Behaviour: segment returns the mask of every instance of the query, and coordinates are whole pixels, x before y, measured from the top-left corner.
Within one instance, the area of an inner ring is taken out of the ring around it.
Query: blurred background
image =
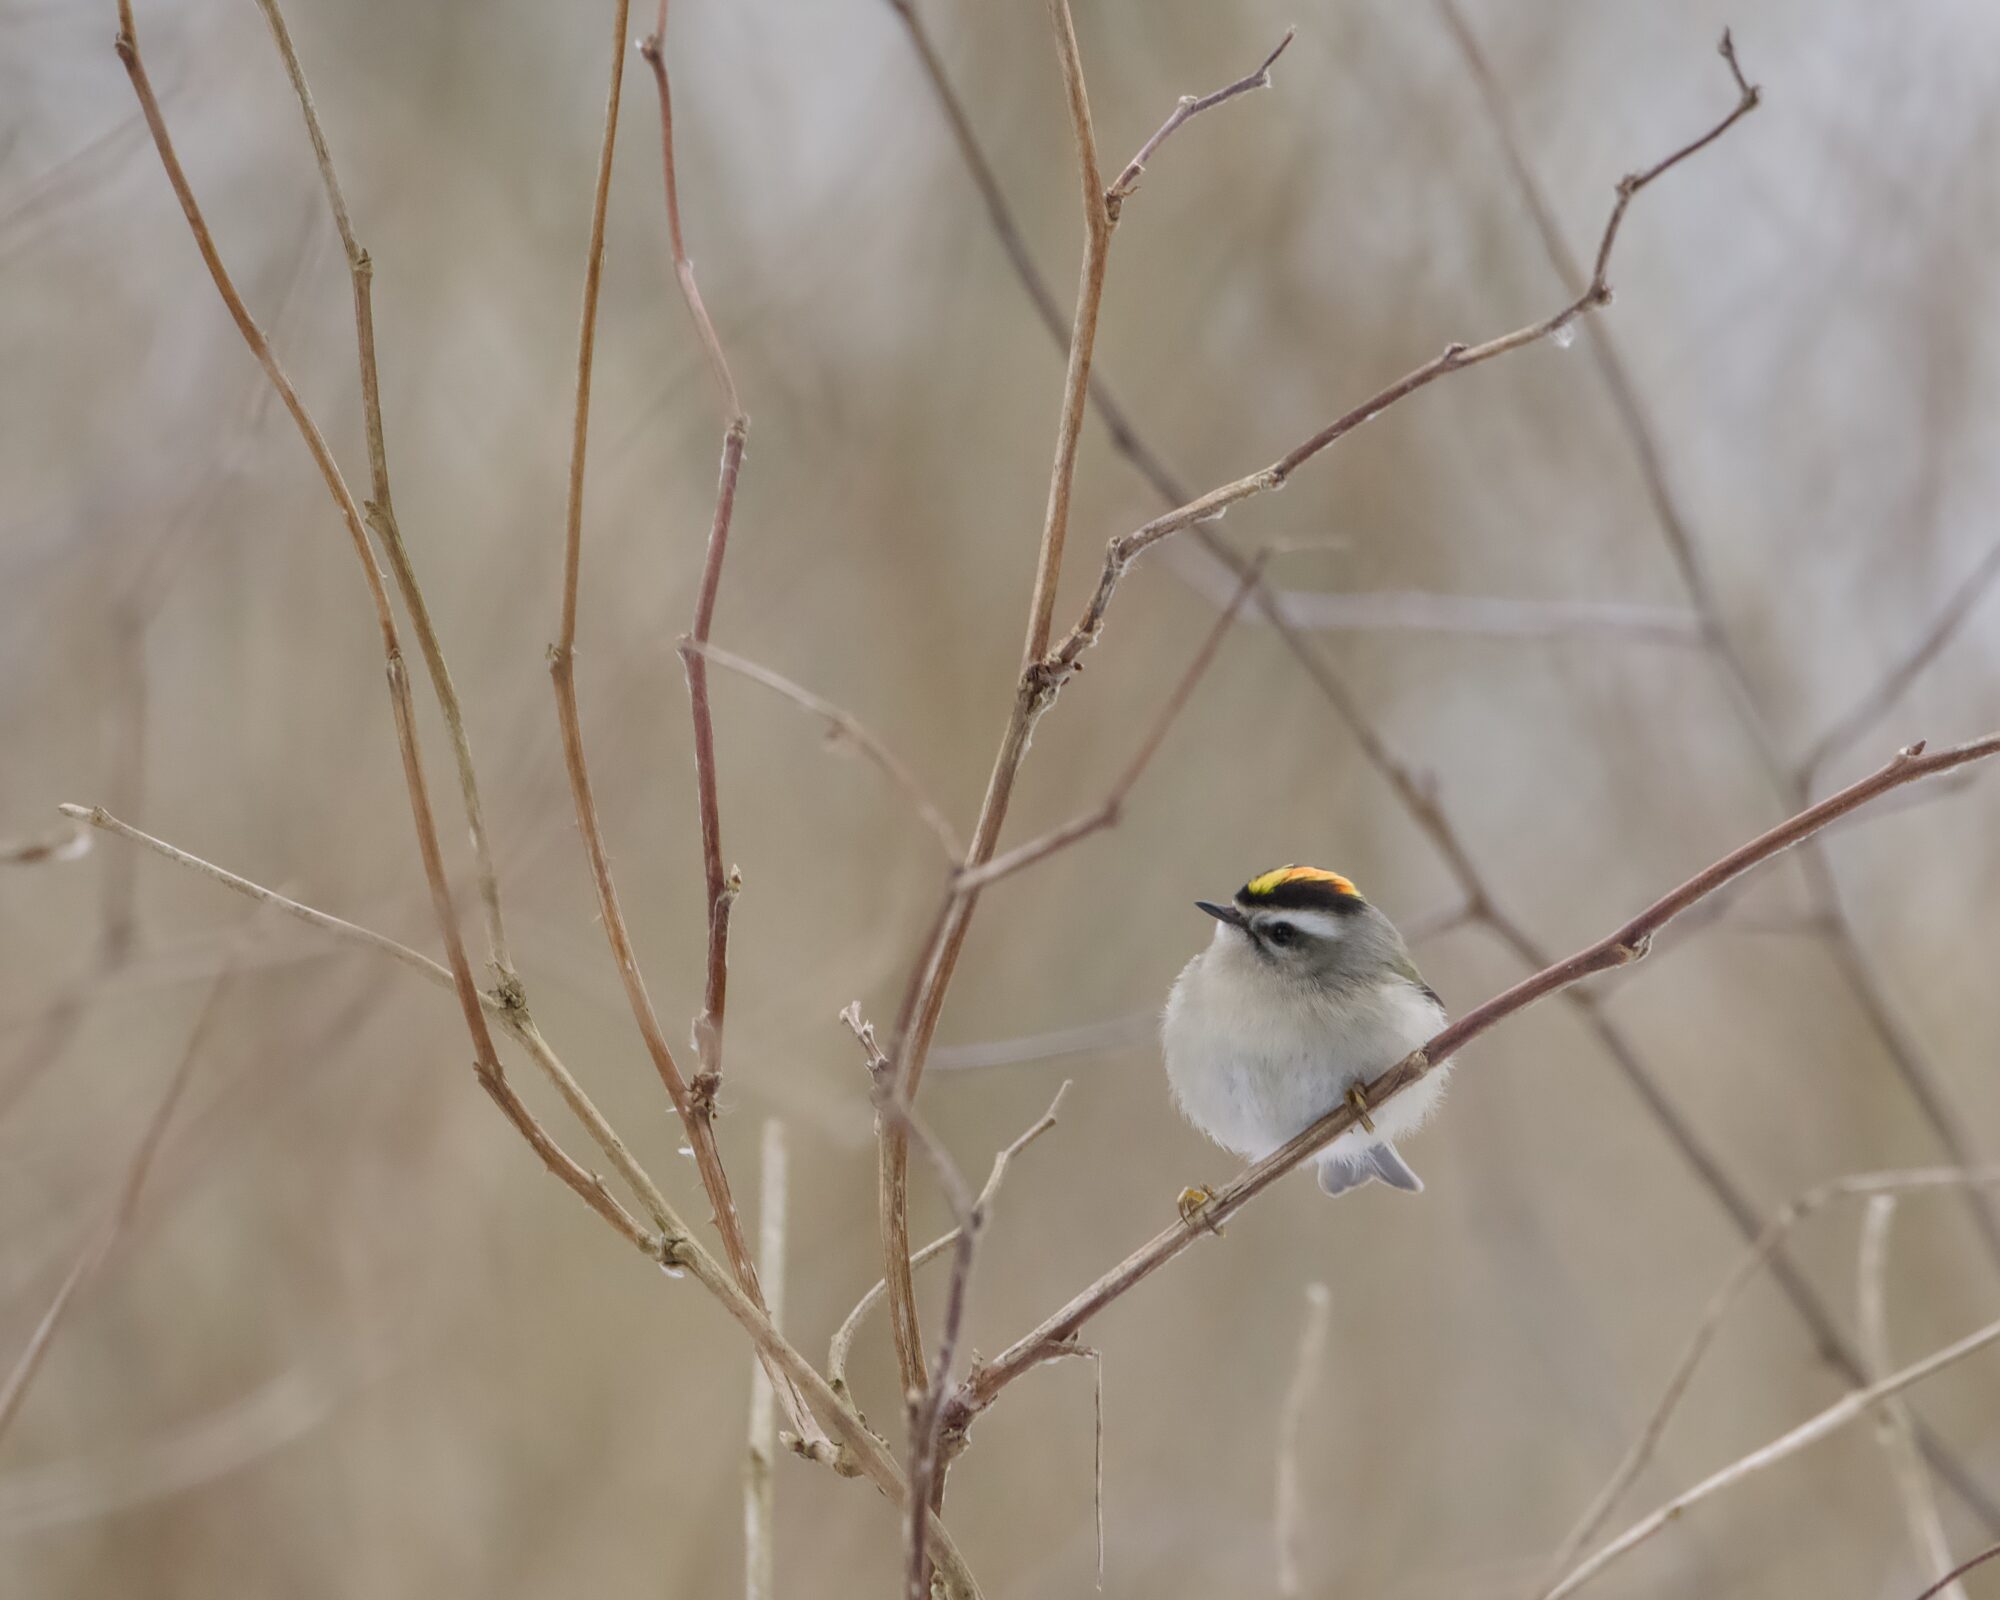
[[[1073,1079],[1062,1122],[1017,1163],[981,1253],[969,1338],[990,1355],[1160,1227],[1180,1187],[1233,1170],[1170,1107],[1150,1016],[1209,928],[1189,904],[1293,859],[1342,869],[1408,930],[1428,978],[1460,1010],[1616,923],[1699,866],[1919,736],[1944,744],[2000,726],[1990,515],[2000,477],[1994,144],[2000,14],[1979,4],[1466,4],[1560,238],[1587,262],[1619,178],[1709,128],[1735,101],[1714,43],[1727,22],[1767,105],[1634,203],[1613,267],[1617,302],[1567,349],[1548,343],[1430,387],[1229,519],[1221,535],[1274,558],[1313,656],[1450,820],[1510,944],[1286,641],[1253,615],[1236,627],[1116,827],[987,894],[951,994],[922,1108],[973,1177]],[[12,1364],[106,1209],[219,972],[234,963],[130,1229],[79,1297],[0,1447],[0,1589],[15,1596],[721,1596],[740,1588],[745,1342],[693,1282],[666,1283],[553,1183],[477,1091],[455,1007],[412,976],[104,836],[81,858],[0,866],[0,1363]],[[1637,1432],[1742,1234],[1628,1076],[1644,1071],[1751,1217],[1840,1174],[1949,1160],[1883,1037],[1931,1076],[1964,1149],[1999,1155],[1996,775],[1889,806],[1777,866],[1583,1008],[1550,1001],[1468,1049],[1441,1117],[1407,1152],[1430,1186],[1416,1203],[1375,1187],[1333,1206],[1297,1176],[1101,1317],[1107,1596],[1274,1595],[1273,1474],[1311,1282],[1331,1288],[1328,1334],[1298,1435],[1300,1593],[1402,1599],[1521,1594]],[[111,47],[112,6],[0,5],[0,839],[60,835],[59,801],[86,802],[308,902],[435,951],[367,602],[337,517],[202,271]],[[890,3],[682,5],[669,32],[688,244],[754,423],[714,638],[853,710],[968,828],[1009,705],[1063,367],[995,233],[909,32]],[[707,1213],[606,958],[564,778],[550,692],[577,307],[610,35],[610,8],[298,0],[287,8],[376,278],[389,450],[399,512],[465,699],[520,969],[541,1026],[692,1217]],[[1183,129],[1152,164],[1115,237],[1098,367],[1149,445],[1195,490],[1255,470],[1443,345],[1511,330],[1567,300],[1476,75],[1434,6],[1080,0],[1076,17],[1107,173],[1187,94],[1237,78],[1297,23],[1274,86]],[[782,1118],[793,1150],[787,1328],[814,1355],[879,1269],[867,1083],[836,1011],[854,998],[886,1028],[943,882],[935,841],[874,770],[762,687],[715,681],[726,858],[740,864],[722,1145],[752,1215],[761,1124]],[[678,663],[715,487],[717,410],[665,253],[655,101],[632,60],[612,199],[587,510],[578,686],[621,894],[669,1035],[698,1006],[703,920],[686,699]],[[225,257],[358,488],[365,480],[346,273],[284,75],[253,5],[140,5],[150,72]],[[1603,1579],[1602,1594],[1914,1596],[1929,1576],[1865,1423],[1702,1507]],[[951,1480],[950,1523],[992,1597],[1078,1595],[1095,1585],[1090,1368],[1036,1371],[983,1420]],[[1023,841],[1100,798],[1211,622],[1220,590],[1192,549],[1138,564],[1096,653],[1037,733],[1006,838]],[[1066,317],[1080,245],[1073,158],[1043,6],[920,3],[920,16]],[[1649,1469],[1608,1531],[1842,1394],[1793,1303],[1762,1277],[1730,1316]],[[1908,1201],[1889,1261],[1890,1332],[1905,1362],[2000,1314],[2000,1266],[1962,1195]],[[787,1459],[777,1481],[780,1594],[889,1594],[900,1566],[896,1521],[872,1490]],[[1103,546],[1162,504],[1094,419],[1086,430],[1060,625],[1083,603]],[[1914,1391],[1916,1407],[1972,1478],[2000,1498],[2000,1364],[1986,1355]],[[1799,1234],[1800,1271],[1836,1325],[1855,1327],[1857,1210],[1834,1207]],[[442,728],[420,677],[427,754],[474,952],[478,921]],[[883,1319],[857,1345],[854,1384],[880,1427],[900,1410]],[[1802,780],[1798,765],[1927,640],[1919,671]],[[1968,1556],[2000,1533],[1941,1489],[1950,1547]],[[512,1076],[579,1155],[588,1148],[524,1060]],[[919,1166],[914,1231],[949,1219]],[[1673,530],[1694,546],[1707,593],[1690,594]]]

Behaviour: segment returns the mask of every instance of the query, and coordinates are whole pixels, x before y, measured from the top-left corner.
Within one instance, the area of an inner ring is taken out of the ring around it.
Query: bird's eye
[[[1266,923],[1261,931],[1266,941],[1274,945],[1286,946],[1295,942],[1298,936],[1298,931],[1295,925],[1281,921]]]

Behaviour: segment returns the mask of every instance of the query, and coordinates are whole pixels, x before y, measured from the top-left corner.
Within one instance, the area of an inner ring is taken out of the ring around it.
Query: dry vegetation
[[[8,363],[7,764],[1,773],[0,1268],[0,1575],[19,1593],[330,1593],[1171,1594],[1973,1593],[2000,1528],[1992,1347],[2000,1232],[1991,1071],[1993,655],[1988,294],[1977,278],[1982,87],[1950,17],[1769,6],[1706,59],[1707,14],[1341,8],[1290,23],[1249,6],[755,9],[259,7],[115,5],[115,52],[70,13],[21,15],[0,88],[28,113],[0,156]],[[1185,903],[1289,858],[1336,861],[1408,928],[1456,1020],[1326,1121],[1230,1181],[1167,1107],[1146,1015],[1201,929]],[[1462,1065],[1417,1204],[1372,1191],[1330,1208],[1289,1170],[1449,1054]],[[1176,1221],[1172,1194],[1206,1175],[1211,1203]]]

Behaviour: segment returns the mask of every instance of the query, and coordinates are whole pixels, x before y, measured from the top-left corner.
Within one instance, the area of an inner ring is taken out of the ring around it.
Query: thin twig
[[[959,892],[979,889],[1034,865],[1092,834],[1117,825],[1125,803],[1212,662],[1224,638],[1262,572],[1262,557],[1253,562],[1229,604],[1220,612],[1132,758],[1103,801],[1084,814],[979,866],[961,871],[954,881]]]
[[[2000,1556],[2000,1543],[1995,1543],[1960,1564],[1938,1581],[1927,1587],[1916,1596],[1913,1600],[1932,1600],[1954,1586],[1957,1581],[1987,1562]]]
[[[476,773],[462,709],[432,617],[394,511],[387,464],[372,302],[373,260],[355,233],[314,101],[277,0],[258,0],[297,98],[347,263],[353,296],[364,428],[370,465],[371,487],[363,518],[380,541],[412,622],[454,754],[484,915],[490,958],[503,992],[520,1004],[526,1004],[511,959],[501,908],[497,870],[479,795]]]
[[[1331,1294],[1326,1284],[1316,1281],[1305,1286],[1306,1310],[1292,1379],[1288,1386],[1279,1422],[1275,1487],[1274,1532],[1278,1594],[1288,1600],[1305,1593],[1298,1564],[1298,1541],[1302,1503],[1299,1479],[1298,1449],[1305,1418],[1318,1389],[1330,1318]]]
[[[731,1273],[694,1240],[684,1220],[663,1200],[657,1201],[666,1220],[661,1236],[650,1235],[629,1220],[612,1225],[652,1261],[685,1270],[701,1283],[784,1373],[840,1438],[840,1448],[802,1436],[792,1446],[801,1454],[834,1466],[839,1472],[865,1474],[900,1508],[906,1490],[900,1469],[843,1394],[838,1394],[776,1330],[766,1313],[750,1300]],[[83,807],[65,807],[65,812],[142,845],[233,890],[341,939],[386,953],[449,991],[455,988],[450,970],[380,934],[309,907],[148,836],[102,813]],[[977,1586],[947,1533],[934,1519],[930,1535],[934,1552],[959,1596],[977,1596]],[[492,996],[481,997],[544,1066],[560,1065],[527,1018]],[[566,1071],[556,1086],[594,1113]]]
[[[1091,367],[1111,237],[1123,205],[1103,190],[1088,97],[1068,0],[1048,0],[1078,168],[1086,233],[1079,287],[1066,347],[1067,359],[1055,454],[1030,606],[1021,675],[963,866],[974,871],[992,860],[1034,727],[1053,695],[1044,683],[1043,659],[1049,640],[1069,518],[1070,500],[1084,415],[1089,404]],[[953,886],[915,962],[897,1016],[892,1051],[901,1099],[913,1104],[948,988],[978,901],[978,888]],[[901,1128],[884,1124],[880,1130],[879,1184],[881,1223],[892,1332],[905,1389],[921,1388],[927,1380],[909,1267],[907,1143]]]
[[[1785,761],[1700,546],[1666,472],[1664,451],[1613,335],[1595,319],[1587,330],[1590,348],[1616,417],[1630,441],[1657,527],[1707,634],[1710,650],[1738,721],[1781,808],[1797,811],[1811,799],[1810,770]],[[1977,1156],[1962,1119],[1952,1109],[1936,1068],[1893,1006],[1886,982],[1842,902],[1828,850],[1814,841],[1800,858],[1817,908],[1828,917],[1828,946],[1857,1003],[1953,1164],[1973,1165]],[[1438,0],[1440,14],[1467,61],[1512,175],[1558,281],[1572,289],[1583,280],[1583,267],[1568,252],[1548,201],[1524,153],[1505,94],[1453,0]],[[1989,1254],[2000,1263],[2000,1200],[1983,1192],[1967,1197]],[[1743,77],[1730,35],[1725,31],[1719,50],[1740,92],[1739,116],[1755,102],[1756,91]],[[2000,1527],[2000,1509],[1981,1497],[1982,1516]]]
[[[17,1414],[38,1371],[77,1294],[105,1263],[136,1214],[140,1195],[167,1126],[189,1080],[230,983],[231,971],[226,968],[211,984],[175,1068],[128,1161],[117,1190],[103,1218],[95,1226],[0,1388],[0,1437],[4,1435]]]
[[[450,969],[412,948],[374,930],[308,906],[163,841],[109,814],[103,808],[64,804],[63,813],[136,844],[265,906],[271,907],[333,937],[390,957],[449,992],[456,986]],[[529,1014],[505,994],[481,991],[478,999],[509,1034],[522,1044],[645,1207],[657,1227],[670,1236],[681,1232],[656,1184],[540,1033]],[[594,1174],[590,1182],[602,1188]]]
[[[1906,1193],[1929,1189],[2000,1184],[2000,1166],[1969,1171],[1955,1168],[1899,1170],[1852,1175],[1808,1189],[1774,1211],[1708,1302],[1661,1395],[1634,1442],[1558,1548],[1534,1594],[1543,1596],[1574,1564],[1652,1458],[1670,1420],[1731,1309],[1765,1266],[1782,1260],[1781,1250],[1794,1230],[1824,1207],[1844,1198]],[[1884,1374],[1870,1371],[1864,1354],[1858,1365],[1857,1387],[1876,1381]]]
[[[1954,1563],[1936,1500],[1916,1443],[1913,1423],[1906,1402],[1897,1397],[1883,1400],[1876,1413],[1876,1433],[1896,1487],[1914,1551],[1926,1570],[1934,1574],[1949,1572]],[[1857,1280],[1860,1338],[1871,1381],[1878,1381],[1895,1371],[1888,1321],[1887,1275],[1890,1229],[1898,1203],[1895,1194],[1876,1194],[1869,1202],[1863,1216],[1857,1264]],[[1967,1600],[1961,1587],[1951,1587],[1952,1600]]]
[[[1499,903],[1433,795],[1429,782],[1401,762],[1365,715],[1361,704],[1293,623],[1295,602],[1314,599],[1259,583],[1254,596],[1255,611],[1278,635],[1440,854],[1467,897],[1463,920],[1489,930],[1532,972],[1554,960]],[[1066,345],[1068,326],[1040,269],[917,10],[906,0],[889,0],[906,25],[913,47],[984,205],[994,233],[1044,328],[1059,349]],[[1646,1110],[1746,1240],[1755,1236],[1761,1219],[1754,1203],[1694,1126],[1677,1110],[1629,1037],[1611,1020],[1594,992],[1572,988],[1562,998],[1637,1092]],[[1099,372],[1092,372],[1090,398],[1115,449],[1171,509],[1193,499],[1193,491],[1140,432]],[[1773,1277],[1808,1328],[1820,1352],[1855,1383],[1863,1381],[1858,1356],[1812,1284],[1781,1255],[1772,1264]],[[1648,488],[1684,571],[1693,553],[1628,381],[1611,387],[1621,415],[1638,425],[1633,435]],[[1226,596],[1199,567],[1197,554],[1205,554],[1239,577],[1245,564],[1209,525],[1198,523],[1188,530],[1199,548],[1175,563],[1183,578],[1219,604]],[[2000,1526],[2000,1510],[1954,1454],[1926,1429],[1921,1436],[1927,1458],[1979,1515]],[[1586,323],[1595,350],[1612,350],[1606,322],[1592,317]],[[1097,1047],[1092,1030],[1048,1036],[1056,1048],[1078,1035],[1076,1049]],[[1568,257],[1546,209],[1537,216],[1554,248]],[[1714,629],[1713,612],[1697,612],[1705,636]],[[985,1047],[973,1046],[972,1066],[989,1061]],[[1956,783],[1949,777],[1930,787],[1933,793],[1948,792]],[[1565,278],[1579,289],[1586,281],[1579,268]],[[1183,550],[1170,542],[1165,553],[1172,562]],[[1004,1046],[990,1059],[1015,1059]],[[1899,806],[1893,797],[1877,814]]]
[[[685,245],[679,201],[670,84],[664,56],[668,0],[660,0],[655,31],[637,46],[654,75],[660,116],[665,199],[672,259],[680,290],[717,384],[725,424],[718,489],[691,628],[680,652],[690,698],[699,818],[706,893],[707,955],[703,1006],[691,1029],[700,1069],[693,1085],[693,1109],[705,1121],[712,1120],[721,1078],[731,911],[742,884],[738,872],[724,869],[720,833],[718,776],[706,659],[699,653],[709,640],[731,528],[749,423],[717,334],[703,302]]]
[[[1996,1321],[1880,1381],[1849,1394],[1780,1438],[1723,1468],[1655,1510],[1586,1560],[1551,1591],[1547,1600],[1559,1600],[1578,1591],[1619,1558],[1706,1499],[1787,1458],[1850,1423],[1887,1398],[2000,1341],[2000,1321]]]
[[[680,644],[714,664],[764,686],[826,722],[829,739],[847,742],[878,767],[901,792],[937,838],[947,858],[955,867],[965,853],[954,829],[906,763],[852,714],[762,665],[710,644],[699,644],[684,636]]]
[[[1074,671],[1079,658],[1098,638],[1114,591],[1128,566],[1149,547],[1198,523],[1212,522],[1241,501],[1282,487],[1301,466],[1391,406],[1444,377],[1549,339],[1612,300],[1609,266],[1628,209],[1638,193],[1713,142],[1759,104],[1759,90],[1743,81],[1731,49],[1724,51],[1739,90],[1738,105],[1710,129],[1640,173],[1623,178],[1599,240],[1592,277],[1570,302],[1545,318],[1476,345],[1454,344],[1337,418],[1264,469],[1197,496],[1135,530],[1110,540],[1098,586],[1076,624],[1041,664],[1043,691],[1051,697]]]
[[[1958,584],[1932,621],[1896,662],[1844,713],[1835,718],[1821,735],[1813,740],[1797,764],[1796,775],[1799,784],[1810,785],[1827,763],[1854,746],[1888,712],[1970,619],[2000,576],[2000,541],[1996,541]]]
[[[566,771],[604,930],[636,1025],[656,1071],[685,1128],[730,1266],[749,1299],[761,1309],[762,1295],[709,1117],[680,1072],[648,993],[614,885],[586,759],[575,681],[574,658],[582,553],[583,505],[591,388],[609,198],[631,0],[616,0],[609,85],[593,197],[580,325],[566,513],[559,633],[548,655]],[[792,1425],[811,1443],[820,1442],[811,1412],[790,1384],[780,1384]]]
[[[1638,960],[1670,920],[1742,873],[1793,846],[1829,822],[1904,784],[2000,755],[2000,733],[1926,755],[1921,744],[1906,748],[1878,771],[1749,841],[1665,894],[1612,933],[1523,980],[1459,1018],[1420,1048],[1371,1079],[1353,1103],[1328,1114],[1221,1188],[1193,1221],[1184,1219],[1144,1245],[991,1362],[976,1366],[954,1400],[957,1413],[968,1418],[986,1407],[1009,1382],[1045,1358],[1100,1311],[1191,1246],[1357,1121],[1512,1014],[1586,977]]]
[[[1201,113],[1243,94],[1271,86],[1270,69],[1294,39],[1297,30],[1289,27],[1277,45],[1253,72],[1231,84],[1203,96],[1183,96],[1163,124],[1138,150],[1106,192],[1106,201],[1115,207],[1136,189],[1147,164],[1167,138],[1185,123]]]
[[[867,1313],[886,1295],[886,1282],[878,1279],[844,1319],[830,1342],[826,1371],[833,1390],[845,1398],[850,1396],[847,1370],[852,1343]],[[1063,1100],[1072,1083],[1065,1079],[1044,1115],[995,1156],[993,1167],[975,1203],[989,1210],[1013,1158],[1056,1124]],[[914,1253],[911,1266],[920,1267],[957,1244],[961,1229],[955,1226]],[[860,1023],[858,1008],[850,1007],[858,1037],[866,1026]],[[877,1051],[870,1059],[880,1059]],[[864,1037],[864,1048],[871,1048]]]
[[[753,1358],[744,1485],[745,1600],[775,1600],[775,1471],[778,1436],[775,1391],[763,1362]],[[786,1219],[789,1165],[785,1126],[778,1118],[767,1119],[763,1131],[759,1217],[759,1268],[772,1327],[782,1331],[785,1272]]]
[[[347,527],[375,611],[413,823],[460,1010],[473,1044],[475,1072],[482,1086],[553,1173],[634,1243],[644,1245],[648,1236],[593,1175],[576,1163],[535,1119],[506,1080],[496,1056],[453,907],[415,729],[414,711],[391,603],[359,509],[317,425],[304,406],[231,279],[176,154],[138,46],[131,0],[116,0],[120,28],[113,45],[125,67],[157,151],[203,261],[236,327],[287,409]]]

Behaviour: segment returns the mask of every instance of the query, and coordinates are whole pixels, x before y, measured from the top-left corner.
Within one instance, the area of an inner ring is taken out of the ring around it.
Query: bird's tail
[[[1335,1197],[1368,1181],[1379,1181],[1392,1188],[1411,1193],[1423,1192],[1423,1182],[1389,1141],[1379,1141],[1366,1147],[1351,1159],[1331,1156],[1322,1158],[1318,1167],[1318,1180],[1323,1193]]]

